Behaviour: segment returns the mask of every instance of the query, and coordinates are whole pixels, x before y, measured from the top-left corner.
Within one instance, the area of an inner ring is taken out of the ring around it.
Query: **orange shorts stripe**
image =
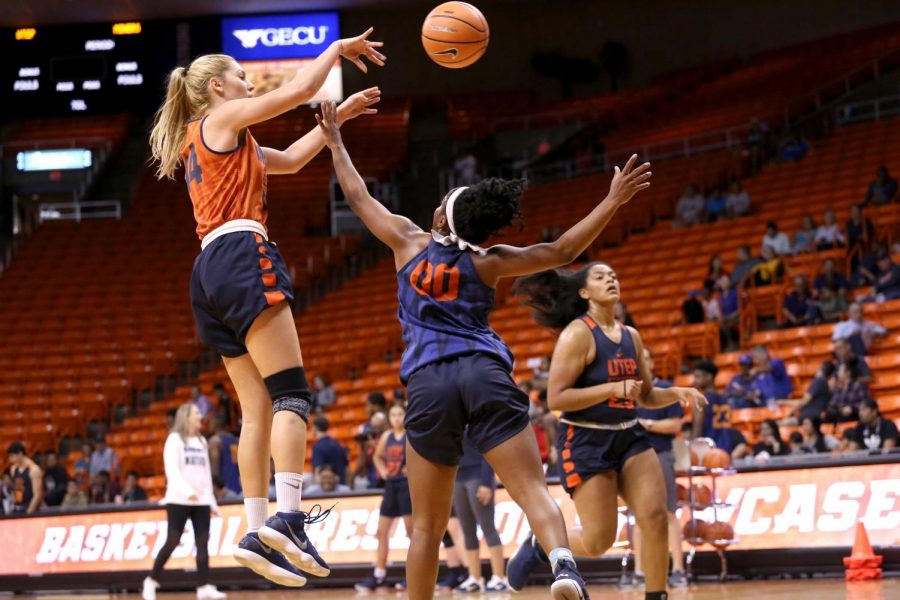
[[[566,435],[566,440],[571,440],[574,436],[574,426],[570,425],[569,426]]]
[[[576,473],[572,473],[566,477],[566,485],[570,488],[574,488],[581,484],[582,480],[580,476]]]
[[[277,304],[285,300],[286,298],[283,292],[279,291],[266,291],[265,295],[267,302],[270,306]]]
[[[571,451],[569,448],[565,448],[562,453],[562,459],[567,460],[571,459]]]
[[[254,233],[254,236],[256,243],[261,244],[264,242],[263,238],[260,234],[256,233]]]
[[[273,264],[270,259],[266,258],[260,258],[259,260],[260,268],[263,270],[269,270],[273,268]]]
[[[272,287],[276,286],[277,281],[277,277],[275,273],[263,273],[262,278],[263,284],[267,287]]]
[[[260,253],[265,255],[267,252],[267,250],[265,246],[261,245],[257,248]]]
[[[566,473],[569,473],[575,470],[575,467],[574,462],[568,461],[567,461],[563,463],[563,468]]]

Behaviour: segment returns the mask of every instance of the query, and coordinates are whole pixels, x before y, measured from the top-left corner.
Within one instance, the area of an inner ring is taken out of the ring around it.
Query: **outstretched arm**
[[[503,277],[520,276],[566,265],[573,261],[589,247],[610,221],[617,210],[631,199],[637,192],[650,186],[650,163],[644,163],[634,169],[638,157],[635,153],[623,168],[616,167],[608,195],[591,213],[568,230],[554,242],[521,247],[502,245],[492,246],[479,267],[479,273],[487,280],[496,280]]]
[[[318,154],[325,147],[325,138],[320,127],[316,127],[286,149],[282,151],[266,147],[262,148],[266,161],[266,170],[269,175],[296,173]],[[370,108],[380,100],[380,90],[376,86],[357,93],[346,99],[337,109],[338,126],[362,114],[376,114],[378,109]]]
[[[407,218],[391,213],[388,209],[369,194],[364,181],[355,168],[345,147],[340,132],[337,111],[333,102],[322,103],[321,115],[315,116],[327,144],[332,151],[335,173],[346,200],[354,212],[374,235],[393,250],[399,263],[404,262],[400,258],[412,245],[413,238],[424,232]]]
[[[693,388],[681,387],[659,388],[653,387],[650,369],[645,359],[643,342],[639,333],[633,327],[628,327],[634,341],[642,384],[641,394],[638,400],[639,404],[645,407],[653,409],[662,408],[680,402],[686,407],[690,405],[692,409],[692,414],[696,415],[701,409],[707,405],[707,400],[699,391]]]

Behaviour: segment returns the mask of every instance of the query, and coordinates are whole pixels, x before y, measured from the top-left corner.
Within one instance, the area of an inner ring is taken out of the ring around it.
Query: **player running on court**
[[[487,179],[471,187],[456,188],[446,195],[435,212],[431,232],[424,232],[407,218],[393,214],[369,195],[342,142],[335,105],[325,102],[319,120],[332,154],[337,177],[348,203],[373,234],[393,250],[399,286],[400,315],[406,349],[402,357],[400,377],[408,389],[407,437],[407,464],[413,510],[413,529],[407,563],[408,595],[416,600],[432,598],[438,567],[438,549],[449,519],[456,471],[462,452],[462,437],[467,424],[469,439],[490,463],[512,497],[523,509],[538,538],[547,549],[555,577],[551,590],[555,599],[578,600],[589,597],[572,557],[562,515],[547,489],[535,438],[528,420],[528,397],[517,388],[511,376],[513,358],[507,346],[487,323],[494,304],[494,289],[501,278],[525,275],[570,263],[590,245],[619,208],[637,192],[649,186],[649,163],[635,168],[636,155],[615,174],[607,198],[555,242],[523,247],[496,245],[484,250],[478,246],[517,218],[524,182]]]
[[[178,165],[183,165],[202,249],[195,262],[190,285],[191,303],[201,340],[219,352],[241,403],[243,420],[238,457],[248,530],[233,554],[238,562],[276,583],[297,587],[307,582],[297,568],[324,577],[330,571],[304,534],[304,525],[314,519],[299,510],[311,395],[303,366],[297,332],[290,307],[294,295],[285,261],[267,235],[266,176],[297,172],[324,147],[324,136],[318,127],[283,151],[259,146],[247,128],[306,103],[319,91],[336,60],[342,55],[366,72],[362,57],[382,66],[385,57],[377,50],[381,43],[368,41],[371,29],[357,37],[337,41],[281,88],[257,97],[241,66],[228,55],[207,55],[196,58],[187,68],[179,67],[169,75],[165,102],[157,114],[150,140],[158,177],[173,178]],[[371,106],[381,98],[378,88],[371,88],[348,98],[336,112],[340,121],[376,112]],[[275,462],[277,514],[267,520],[270,454]]]

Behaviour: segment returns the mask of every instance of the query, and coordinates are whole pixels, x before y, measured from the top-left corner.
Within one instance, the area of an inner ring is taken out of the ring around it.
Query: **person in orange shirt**
[[[240,65],[230,56],[219,54],[201,56],[169,73],[166,99],[159,110],[149,139],[159,178],[173,178],[178,167],[183,165],[202,249],[195,262],[190,285],[191,302],[201,341],[219,351],[242,406],[243,421],[238,456],[248,530],[233,554],[238,563],[279,584],[298,587],[307,582],[300,570],[321,576],[329,575],[329,568],[306,537],[303,526],[326,516],[327,512],[312,517],[300,510],[308,418],[312,397],[303,366],[299,341],[290,306],[294,298],[289,274],[276,245],[267,239],[266,175],[295,173],[324,148],[325,139],[318,126],[283,151],[257,145],[248,127],[280,115],[313,98],[340,56],[367,72],[363,58],[382,66],[386,58],[378,50],[382,43],[370,41],[371,28],[360,36],[337,41],[285,85],[258,97]],[[349,97],[339,108],[341,121],[377,112],[372,106],[380,100],[380,90],[375,86]],[[268,519],[269,454],[275,462],[277,514]]]

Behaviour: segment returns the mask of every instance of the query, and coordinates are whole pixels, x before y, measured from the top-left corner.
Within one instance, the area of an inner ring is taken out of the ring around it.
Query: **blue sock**
[[[559,559],[565,559],[570,560],[574,566],[575,563],[573,555],[570,549],[562,547],[558,547],[551,551],[548,556],[551,564],[552,569],[555,573]]]

